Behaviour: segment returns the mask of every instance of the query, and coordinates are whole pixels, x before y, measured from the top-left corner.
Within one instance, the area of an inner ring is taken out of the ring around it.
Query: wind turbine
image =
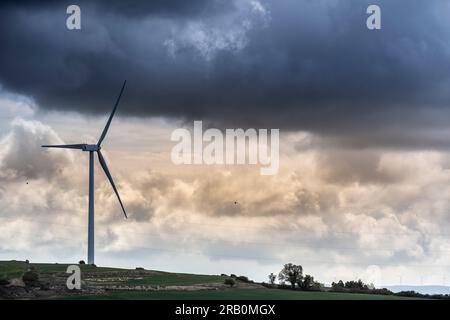
[[[88,221],[88,264],[94,264],[94,153],[97,153],[99,162],[109,181],[110,182],[119,202],[126,219],[128,217],[116,187],[101,151],[101,145],[107,133],[117,108],[126,84],[125,80],[111,114],[97,144],[79,144],[57,145],[43,145],[42,148],[78,149],[89,153],[89,198]]]

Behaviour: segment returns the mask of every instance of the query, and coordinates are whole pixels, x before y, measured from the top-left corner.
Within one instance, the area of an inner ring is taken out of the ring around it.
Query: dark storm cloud
[[[128,4],[121,1],[101,1],[92,6],[81,1],[83,27],[82,31],[68,31],[65,27],[65,9],[51,1],[44,6],[11,4],[2,7],[0,21],[2,49],[0,53],[0,83],[8,90],[34,97],[42,108],[102,113],[109,111],[123,79],[130,80],[120,113],[136,116],[163,116],[187,119],[203,119],[220,126],[262,127],[309,130],[351,145],[364,146],[389,144],[415,146],[415,141],[408,141],[408,132],[444,127],[448,110],[450,75],[450,24],[445,12],[450,6],[444,1],[293,1],[199,1],[141,1]],[[365,25],[367,5],[377,3],[382,7],[382,31],[368,31]],[[391,140],[382,133],[398,131],[407,139]],[[434,141],[434,136],[421,139],[435,147],[441,147],[440,141]]]
[[[9,9],[30,9],[34,10],[45,9],[67,8],[70,4],[75,4],[83,8],[86,7],[90,9],[97,8],[103,12],[111,12],[117,15],[132,16],[136,17],[159,14],[160,15],[177,16],[175,15],[184,16],[198,15],[205,12],[211,13],[215,11],[224,10],[229,7],[231,2],[223,0],[192,0],[188,1],[182,0],[150,0],[134,0],[130,2],[122,0],[98,0],[94,1],[90,0],[66,1],[56,0],[45,0],[41,1],[29,0],[21,0],[17,1],[11,0],[0,1],[0,8]]]

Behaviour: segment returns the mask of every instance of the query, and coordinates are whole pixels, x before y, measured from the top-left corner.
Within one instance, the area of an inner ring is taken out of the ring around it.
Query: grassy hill
[[[15,278],[19,279],[27,270],[32,269],[39,275],[39,281],[45,284],[45,289],[39,288],[19,288],[13,292],[10,298],[32,298],[71,299],[165,299],[176,300],[181,299],[206,300],[210,299],[251,300],[261,299],[270,300],[400,300],[409,299],[404,297],[346,293],[324,292],[307,292],[266,288],[258,284],[236,281],[236,285],[232,289],[223,283],[227,276],[173,273],[151,270],[137,270],[103,267],[97,267],[89,265],[80,265],[82,273],[82,292],[68,291],[64,283],[69,275],[65,273],[69,264],[57,264],[29,263],[21,261],[0,261],[0,279],[10,281]],[[4,289],[13,290],[9,287],[3,287]]]
[[[39,273],[51,273],[66,272],[67,268],[70,264],[60,264],[56,263],[52,264],[46,263],[27,263],[24,261],[14,261],[0,261],[0,279],[6,279],[6,280],[14,278],[19,277],[31,267],[35,268]],[[118,268],[111,268],[97,267],[90,265],[80,265],[82,272],[101,272],[123,270]]]

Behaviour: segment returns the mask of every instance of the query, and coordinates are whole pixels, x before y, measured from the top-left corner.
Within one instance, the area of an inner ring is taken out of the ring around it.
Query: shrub
[[[333,282],[332,285],[332,291],[340,292],[345,291],[345,285],[342,280],[339,280],[339,282]]]
[[[144,271],[145,269],[142,267],[136,267],[135,269],[140,271]]]
[[[238,276],[236,279],[240,281],[248,283],[249,281],[248,277],[244,276]]]
[[[85,265],[86,264],[84,260],[80,260],[79,263],[79,265]]]
[[[39,286],[39,276],[37,272],[33,270],[32,270],[25,272],[23,276],[22,277],[23,282],[28,286]]]
[[[285,283],[281,283],[279,284],[278,284],[277,288],[280,289],[292,289],[292,286]]]
[[[229,285],[231,287],[233,287],[235,284],[235,280],[232,278],[228,278],[224,280],[224,284]]]
[[[310,275],[306,275],[297,283],[299,288],[306,291],[319,291],[321,290],[321,286],[319,282],[314,281],[314,277]]]

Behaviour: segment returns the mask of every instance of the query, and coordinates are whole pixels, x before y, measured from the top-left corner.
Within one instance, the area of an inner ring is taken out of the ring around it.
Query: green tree
[[[270,273],[268,276],[269,280],[269,283],[273,285],[274,284],[276,279],[276,275],[274,273]]]
[[[285,282],[286,281],[290,283],[293,289],[294,287],[295,289],[295,284],[302,280],[303,276],[303,269],[301,265],[297,265],[290,263],[284,265],[283,269],[279,272],[278,278],[281,282]]]
[[[304,290],[308,290],[312,289],[315,285],[314,277],[310,275],[305,275],[303,279],[298,282],[298,286],[302,289]]]

